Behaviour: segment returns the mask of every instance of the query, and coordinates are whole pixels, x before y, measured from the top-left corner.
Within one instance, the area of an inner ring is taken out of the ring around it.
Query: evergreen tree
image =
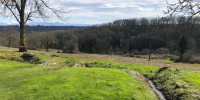
[[[187,49],[189,49],[188,46],[188,37],[184,35],[180,37],[182,38],[179,39],[179,45],[178,50],[180,54],[180,58],[179,58],[181,62],[183,60],[183,56]]]

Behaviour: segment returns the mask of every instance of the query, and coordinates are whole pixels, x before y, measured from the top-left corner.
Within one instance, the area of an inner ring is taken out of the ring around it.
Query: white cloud
[[[77,23],[77,19],[78,20],[80,20],[78,22],[83,22],[87,21],[89,23],[94,24],[97,20],[99,24],[100,23],[107,22],[119,19],[139,17],[151,17],[164,16],[163,11],[166,7],[165,2],[167,1],[163,0],[75,0],[69,0],[70,7],[73,7],[70,14],[71,16],[70,20],[68,21],[71,23]]]
[[[69,16],[71,17],[64,23],[84,24],[82,23],[93,24],[98,24],[106,22],[111,22],[111,21],[119,19],[132,18],[137,17],[135,18],[144,17],[151,17],[164,16],[163,12],[166,8],[165,0],[57,0],[59,1],[52,3],[53,7],[57,7],[59,6],[66,7],[65,9],[70,11]],[[58,20],[53,20],[50,22],[58,22]]]

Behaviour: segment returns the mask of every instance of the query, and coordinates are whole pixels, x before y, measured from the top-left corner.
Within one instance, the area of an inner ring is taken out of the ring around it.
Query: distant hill
[[[52,23],[42,22],[29,22],[31,23],[27,23],[26,25],[31,26],[76,26],[83,27],[92,26],[92,24],[82,24],[68,23],[62,23],[56,22]],[[0,22],[0,26],[13,26],[18,25],[18,23],[14,23],[10,24],[2,22]]]
[[[48,31],[63,30],[72,30],[84,27],[82,26],[43,26],[39,25],[35,26],[31,26],[27,25],[25,29],[26,29],[26,33],[37,32],[44,32]],[[17,25],[5,26],[1,25],[3,26],[0,26],[0,32],[3,32],[4,30],[4,29],[13,27],[11,28],[14,29],[14,31],[18,31],[19,33],[19,26]]]
[[[37,25],[44,26],[77,26],[81,27],[92,26],[89,24],[79,24],[65,23],[61,23],[57,22],[53,23],[39,22],[30,22],[32,23],[27,23],[28,26],[39,26]]]
[[[26,32],[29,33],[33,31],[36,32],[44,32],[49,31],[62,30],[72,30],[80,28],[83,28],[79,26],[43,26],[37,25],[39,26],[26,26]]]

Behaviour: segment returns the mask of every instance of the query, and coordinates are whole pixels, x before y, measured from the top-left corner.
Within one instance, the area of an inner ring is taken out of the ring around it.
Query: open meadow
[[[0,89],[0,100],[8,100],[12,99],[19,100],[35,99],[39,100],[50,99],[81,99],[119,99],[152,100],[159,99],[147,82],[145,78],[152,80],[156,85],[157,89],[163,92],[167,99],[183,99],[198,100],[200,93],[200,78],[199,65],[195,64],[190,64],[176,63],[170,62],[171,65],[175,65],[175,67],[163,68],[159,65],[170,63],[165,61],[160,60],[153,60],[149,62],[145,59],[134,58],[126,57],[122,57],[113,55],[81,54],[74,54],[48,53],[41,51],[29,51],[41,60],[37,60],[29,62],[24,62],[19,56],[23,54],[15,51],[17,49],[1,47],[0,50]],[[181,67],[177,67],[180,65],[186,66],[189,65],[188,67],[192,66],[191,68]],[[159,62],[155,63],[153,67],[152,64],[157,61]],[[133,63],[138,62],[135,64]]]
[[[200,0],[0,0],[0,100],[200,100],[200,6]]]

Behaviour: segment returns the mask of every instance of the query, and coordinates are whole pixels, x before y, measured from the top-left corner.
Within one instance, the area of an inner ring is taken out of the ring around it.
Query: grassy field
[[[7,60],[0,60],[0,84],[2,84],[0,88],[0,99],[10,99],[14,98],[19,99],[84,99],[128,99],[145,100],[156,99],[155,95],[146,83],[145,83],[139,79],[142,77],[138,77],[137,74],[131,75],[124,70],[128,70],[137,71],[148,79],[152,79],[155,83],[158,89],[162,91],[168,99],[191,100],[196,100],[200,99],[200,74],[199,70],[200,66],[199,64],[193,64],[175,63],[167,61],[159,60],[153,60],[150,62],[146,61],[146,59],[142,59],[126,57],[122,57],[113,55],[81,54],[62,54],[48,53],[40,51],[30,51],[35,55],[41,59],[42,64],[38,65],[16,62],[9,62],[14,59],[12,57],[8,57]],[[0,47],[0,54],[20,55],[23,53],[16,52],[16,49],[12,48],[8,48]],[[161,71],[160,67],[171,67]],[[167,64],[173,65],[175,66],[163,66]],[[152,66],[154,65],[159,65],[156,67]]]
[[[0,100],[52,100],[75,99],[80,99],[78,100],[89,99],[95,100],[110,99],[115,100],[117,99],[152,100],[156,99],[156,97],[152,90],[148,87],[144,85],[133,77],[124,71],[119,70],[115,69],[93,68],[63,68],[56,66],[43,66],[24,63],[17,62],[13,62],[6,60],[0,60]]]

